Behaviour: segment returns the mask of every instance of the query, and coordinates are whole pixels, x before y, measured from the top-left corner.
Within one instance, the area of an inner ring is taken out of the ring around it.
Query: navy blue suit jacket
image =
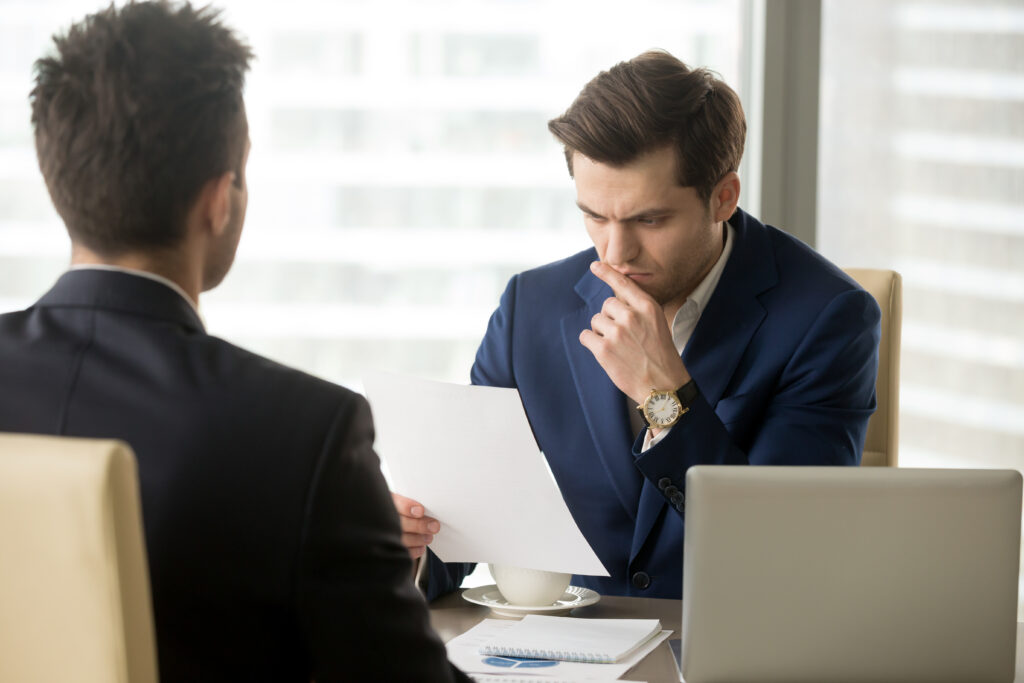
[[[196,313],[180,295],[163,284],[131,274],[82,269],[64,274],[50,292],[28,310],[0,316],[0,431],[124,439],[137,456],[161,681],[218,681],[468,681],[448,663],[442,642],[430,629],[427,607],[412,583],[410,557],[401,542],[398,518],[372,448],[373,430],[368,403],[358,394],[252,354],[206,333]]]
[[[512,277],[491,320],[471,373],[473,383],[518,388],[540,449],[544,452],[575,520],[612,576],[608,578],[579,576],[573,582],[604,594],[681,598],[686,470],[696,464],[809,465],[858,465],[874,398],[881,313],[874,299],[839,269],[800,241],[737,210],[730,222],[736,231],[733,249],[719,281],[681,358],[700,389],[696,402],[660,443],[640,454],[643,436],[631,433],[626,400],[578,337],[613,291],[588,270],[597,253],[593,249]],[[456,588],[469,566],[444,564],[431,555],[430,597]]]

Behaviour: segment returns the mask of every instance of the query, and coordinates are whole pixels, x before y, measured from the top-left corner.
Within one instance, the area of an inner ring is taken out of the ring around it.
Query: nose
[[[630,226],[624,222],[614,221],[609,224],[603,260],[610,265],[614,266],[625,265],[634,259],[636,255],[636,242]]]

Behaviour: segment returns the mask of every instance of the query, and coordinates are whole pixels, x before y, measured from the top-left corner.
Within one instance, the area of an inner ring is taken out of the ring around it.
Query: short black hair
[[[183,238],[186,213],[207,181],[233,170],[240,179],[248,132],[242,95],[252,49],[219,21],[219,10],[159,1],[130,3],[118,9],[111,5],[52,37],[56,52],[35,62],[35,84],[30,96],[38,162],[55,206],[73,240],[103,255],[173,247]]]

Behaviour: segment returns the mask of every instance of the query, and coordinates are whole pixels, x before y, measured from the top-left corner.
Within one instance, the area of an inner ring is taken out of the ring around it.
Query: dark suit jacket
[[[681,598],[686,470],[693,464],[810,465],[858,465],[874,397],[881,312],[873,298],[836,267],[801,242],[739,211],[729,220],[736,233],[732,253],[682,357],[700,392],[691,408],[662,441],[641,455],[643,436],[631,433],[626,400],[578,337],[613,291],[588,270],[597,257],[594,249],[513,277],[492,317],[472,371],[473,383],[518,388],[540,449],[545,453],[573,516],[612,577],[575,577],[573,582],[604,594]],[[431,554],[430,597],[455,588],[468,566],[444,564]]]
[[[448,664],[443,645],[429,627],[427,607],[411,581],[411,562],[401,542],[398,520],[372,448],[373,430],[368,404],[360,395],[265,359],[209,335],[188,302],[164,284],[126,273],[77,269],[62,276],[51,291],[28,310],[0,316],[0,431],[124,439],[137,456],[162,681],[387,681],[467,680]]]

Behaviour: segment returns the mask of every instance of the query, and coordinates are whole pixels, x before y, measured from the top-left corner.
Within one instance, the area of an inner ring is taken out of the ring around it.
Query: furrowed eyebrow
[[[649,219],[663,217],[670,215],[674,213],[674,209],[667,207],[660,207],[640,211],[624,220],[631,221],[641,219]],[[576,205],[581,211],[595,218],[603,218],[605,217],[578,201],[577,200]]]
[[[649,219],[663,217],[672,214],[673,210],[669,208],[655,208],[647,210],[641,211],[630,217],[626,220]]]
[[[576,204],[579,209],[583,212],[591,216],[598,218],[604,218],[602,216],[585,205],[577,200]]]

